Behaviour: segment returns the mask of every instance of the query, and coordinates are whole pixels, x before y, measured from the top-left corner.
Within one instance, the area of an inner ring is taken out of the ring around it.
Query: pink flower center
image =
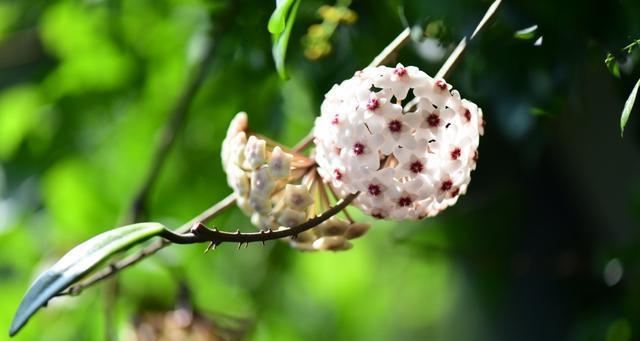
[[[435,81],[435,85],[441,89],[442,90],[446,90],[447,88],[447,84],[444,80],[440,79],[439,79]]]
[[[464,116],[468,123],[471,119],[471,112],[467,109],[465,109],[465,111]]]
[[[410,164],[410,168],[411,172],[415,173],[419,173],[423,171],[424,167],[421,161],[416,160]]]
[[[403,67],[396,67],[394,71],[394,74],[400,77],[402,77],[406,75],[407,74],[407,70]]]
[[[369,194],[370,194],[373,196],[378,196],[381,192],[380,186],[375,184],[370,184],[367,189],[368,189]]]
[[[432,113],[427,118],[427,123],[432,127],[437,127],[440,123],[440,119],[438,114]]]
[[[372,216],[375,218],[380,219],[384,219],[385,217],[384,213],[382,212],[384,211],[377,210],[379,211],[372,212]]]
[[[456,160],[460,157],[461,153],[461,152],[460,148],[455,148],[455,149],[451,151],[451,158],[452,160]]]
[[[442,182],[440,189],[441,191],[445,192],[451,189],[453,184],[451,180],[444,180],[446,181]]]
[[[342,180],[343,176],[343,174],[340,170],[336,168],[335,170],[334,168],[333,174],[334,172],[335,179],[339,181]]]
[[[477,162],[478,158],[479,154],[478,156],[478,152],[477,149],[474,153],[473,157],[472,158],[473,161],[476,162]]]
[[[412,204],[412,200],[410,197],[406,196],[399,198],[398,203],[399,206],[404,207],[408,206]]]
[[[388,123],[388,127],[391,132],[396,133],[400,132],[402,129],[402,123],[398,120],[393,120]]]
[[[363,154],[365,149],[365,145],[362,144],[358,142],[354,144],[353,148],[353,152],[357,155],[361,155]]]
[[[454,189],[450,194],[452,198],[453,197],[454,197],[458,195],[460,191],[459,188]]]
[[[373,111],[377,109],[380,105],[379,100],[376,98],[370,98],[367,103],[366,106],[369,111]]]
[[[340,115],[336,114],[335,115],[331,121],[332,126],[333,125],[336,125],[340,123],[339,116]]]

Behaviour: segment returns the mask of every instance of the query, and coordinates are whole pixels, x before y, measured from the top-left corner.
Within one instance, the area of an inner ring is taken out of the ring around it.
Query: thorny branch
[[[262,242],[289,237],[295,238],[298,234],[310,229],[320,224],[341,211],[345,208],[358,196],[359,192],[348,195],[327,210],[313,218],[303,223],[293,227],[281,229],[275,231],[270,229],[266,231],[243,233],[238,230],[235,232],[226,232],[208,228],[199,222],[194,224],[189,233],[181,234],[169,230],[165,230],[160,236],[175,244],[188,244],[208,242],[212,243],[214,247],[224,242],[239,243],[239,247],[243,244],[247,244],[253,242]]]

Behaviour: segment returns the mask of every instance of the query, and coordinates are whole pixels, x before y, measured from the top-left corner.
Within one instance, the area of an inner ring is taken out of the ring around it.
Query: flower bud
[[[340,236],[325,236],[327,237],[322,237],[313,242],[312,246],[316,250],[321,250],[338,251],[347,250],[351,248],[352,244],[347,241],[344,237]]]
[[[305,212],[294,210],[290,208],[284,208],[280,214],[277,218],[277,223],[282,226],[291,227],[299,225],[306,221],[307,215]]]
[[[320,236],[342,236],[347,231],[349,227],[349,222],[339,219],[334,216],[330,218],[321,224],[314,228]]]
[[[292,209],[301,211],[306,209],[313,201],[306,186],[304,185],[297,185],[287,184],[285,188],[284,197],[284,204]]]
[[[273,150],[271,154],[270,158],[268,162],[269,168],[272,176],[277,179],[284,178],[288,177],[291,171],[291,162],[293,158],[291,154],[283,152],[280,147],[276,146]]]
[[[244,166],[251,169],[256,169],[265,163],[266,157],[266,140],[259,139],[254,136],[250,136],[247,141],[244,154],[245,159]]]
[[[271,193],[275,186],[275,181],[271,176],[268,167],[264,166],[252,172],[250,186],[251,184],[251,193],[258,193],[266,197]]]
[[[357,223],[358,222],[351,224],[351,225],[347,231],[346,230],[345,237],[348,239],[355,239],[360,237],[365,234],[369,230],[370,226],[369,224],[365,223]]]

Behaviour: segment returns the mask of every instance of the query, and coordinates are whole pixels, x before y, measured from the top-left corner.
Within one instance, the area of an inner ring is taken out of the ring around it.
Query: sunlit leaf
[[[538,25],[534,25],[529,27],[519,30],[514,33],[514,37],[518,39],[527,40],[533,39],[536,35],[536,32],[538,28]]]
[[[546,110],[541,108],[536,107],[532,107],[530,110],[530,113],[535,116],[541,116],[539,117],[548,116],[552,116],[552,114]]]
[[[26,137],[31,130],[38,122],[42,104],[42,100],[37,87],[23,85],[6,90],[0,97],[0,159],[10,158]]]
[[[284,29],[279,33],[272,34],[273,41],[272,52],[277,71],[282,79],[287,79],[287,76],[285,68],[285,61],[288,43],[289,39],[299,6],[300,0],[293,0],[293,6],[287,17],[286,17]],[[274,29],[278,29],[280,24],[274,24]],[[277,7],[275,11],[279,11]]]
[[[626,125],[634,105],[638,90],[640,86],[640,78],[636,83],[628,98],[625,103],[622,113],[620,121],[621,137],[623,137],[624,129]]]
[[[276,4],[276,8],[272,14],[269,20],[268,25],[268,31],[272,34],[279,34],[283,32],[285,28],[286,24],[286,17],[287,13],[291,7],[295,0],[278,0]]]
[[[85,275],[102,262],[116,253],[134,245],[142,242],[164,230],[164,226],[157,223],[141,223],[122,227],[100,234],[77,246],[67,253],[52,267],[38,277],[28,290],[20,304],[12,322],[9,333],[12,336],[16,334],[36,311],[46,304],[53,297]]]
[[[606,65],[609,70],[615,77],[620,78],[620,72],[619,65],[615,57],[610,53],[608,53],[605,62]]]
[[[539,38],[538,36],[538,40],[537,38],[533,45],[536,46],[541,46],[543,43],[543,36],[540,36]]]

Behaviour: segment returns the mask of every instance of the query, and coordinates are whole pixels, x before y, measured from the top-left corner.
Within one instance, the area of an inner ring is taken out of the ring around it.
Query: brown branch
[[[216,229],[210,229],[198,222],[194,224],[189,233],[181,234],[168,230],[163,231],[160,236],[173,243],[178,244],[189,244],[209,242],[218,245],[225,242],[244,244],[255,242],[262,242],[289,237],[293,237],[320,224],[341,211],[353,201],[358,196],[359,192],[348,195],[327,210],[313,218],[303,223],[293,227],[274,231],[270,229],[266,231],[243,233],[238,230],[234,233],[230,232],[220,231]]]

